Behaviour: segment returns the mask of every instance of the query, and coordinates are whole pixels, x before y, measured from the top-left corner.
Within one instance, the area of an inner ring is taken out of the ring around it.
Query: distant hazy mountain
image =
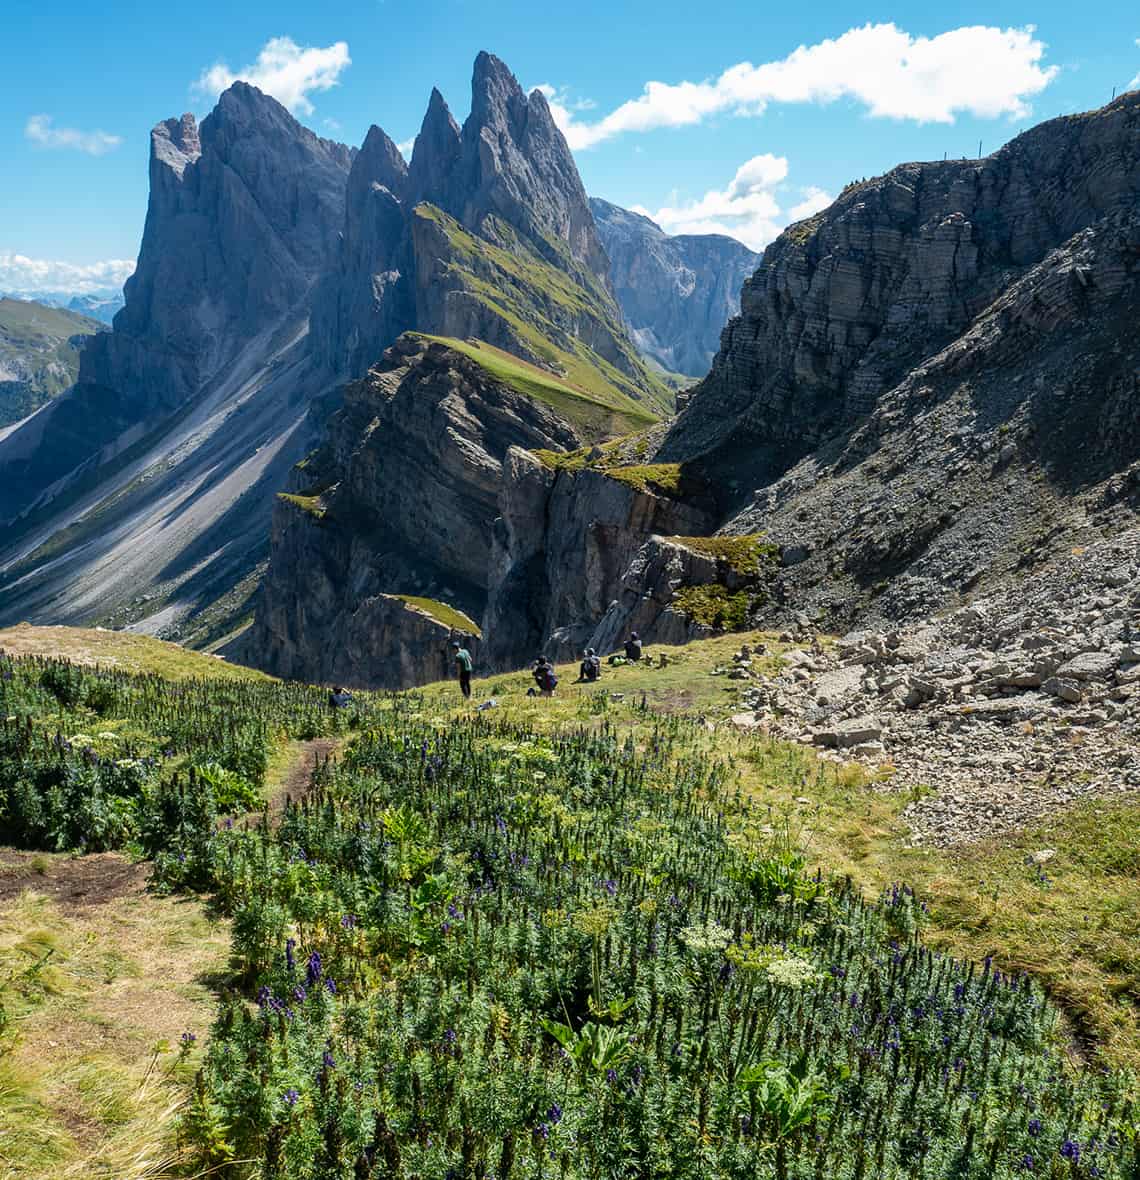
[[[67,303],[67,309],[109,324],[113,321],[114,315],[124,306],[125,300],[120,292],[100,293],[73,296]]]
[[[761,257],[733,238],[715,234],[670,236],[648,218],[594,197],[589,202],[602,243],[610,258],[612,283],[625,319],[641,352],[667,370],[696,378],[706,375],[719,345],[720,334],[728,320],[739,312],[741,285],[758,267]]]
[[[90,335],[103,329],[103,325],[89,317],[31,301],[0,298],[0,428],[17,422],[72,385],[78,375],[80,351]]]
[[[124,299],[121,289],[108,289],[78,294],[72,291],[57,290],[47,291],[33,291],[25,289],[0,290],[0,297],[25,301],[33,301],[46,307],[62,309],[95,319],[110,325],[116,312],[124,306]]]

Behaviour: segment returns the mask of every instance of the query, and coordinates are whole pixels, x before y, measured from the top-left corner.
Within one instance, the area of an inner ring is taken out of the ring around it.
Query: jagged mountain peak
[[[527,98],[512,71],[497,56],[482,50],[477,56],[473,67],[471,112],[466,123],[478,128],[500,122],[504,119],[513,120],[525,117]]]
[[[460,152],[461,133],[441,92],[433,87],[425,115],[415,142],[409,172],[413,201],[428,199],[440,200],[438,194],[447,183]]]
[[[370,185],[374,183],[382,185],[399,198],[403,198],[408,182],[409,171],[408,166],[394,141],[378,126],[373,124],[370,128],[361,147],[354,160],[349,179],[349,190],[362,183]]]

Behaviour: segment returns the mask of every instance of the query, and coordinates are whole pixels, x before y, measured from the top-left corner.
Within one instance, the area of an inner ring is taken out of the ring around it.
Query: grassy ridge
[[[522,346],[557,370],[568,385],[613,408],[627,409],[630,403],[648,416],[673,412],[674,393],[646,366],[625,337],[616,303],[597,278],[572,260],[558,242],[549,244],[563,258],[561,266],[552,265],[498,218],[488,218],[485,230],[504,244],[476,236],[438,208],[424,203],[416,208],[415,215],[433,226],[446,237],[450,254],[446,262],[448,277],[498,318]],[[592,320],[612,340],[624,363],[620,369],[584,342],[579,326]]]
[[[387,596],[403,602],[408,606],[427,615],[442,625],[456,631],[465,632],[480,637],[481,631],[478,625],[462,611],[438,600],[408,595],[395,594]]]
[[[273,678],[258,670],[228,663],[224,660],[146,635],[92,628],[34,626],[26,623],[0,630],[0,650],[14,656],[34,655],[67,660],[80,665],[97,665],[132,673],[154,674],[173,679],[211,679],[270,682]]]
[[[626,433],[650,424],[657,419],[621,393],[611,392],[606,400],[549,372],[482,341],[462,341],[455,338],[423,334],[417,334],[455,350],[473,360],[492,376],[516,392],[550,406],[590,440],[611,437],[616,433]]]

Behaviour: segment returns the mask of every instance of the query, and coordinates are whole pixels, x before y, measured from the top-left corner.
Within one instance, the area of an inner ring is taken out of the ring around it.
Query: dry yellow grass
[[[180,1037],[187,1031],[203,1041],[215,1009],[209,978],[224,968],[228,947],[227,926],[208,917],[198,902],[153,896],[144,891],[141,875],[123,874],[106,897],[68,900],[69,876],[79,872],[84,861],[44,855],[34,858],[43,878],[41,886],[21,874],[17,893],[11,874],[26,873],[27,861],[5,852],[0,862],[0,981],[10,980],[3,996],[10,1024],[0,1038],[0,1180],[59,1180],[64,1177],[103,1177],[127,1180],[170,1174],[176,1152],[172,1130],[192,1059],[180,1059]]]
[[[155,673],[173,679],[207,678],[268,680],[272,678],[256,670],[228,663],[221,658],[192,650],[145,635],[94,628],[78,628],[59,626],[38,626],[22,623],[0,631],[0,650],[19,656],[31,655],[67,659],[79,664],[104,666],[130,672]]]

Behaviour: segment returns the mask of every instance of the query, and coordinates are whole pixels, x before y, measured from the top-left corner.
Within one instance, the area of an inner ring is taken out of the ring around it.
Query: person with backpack
[[[633,630],[627,640],[624,649],[626,659],[632,662],[638,662],[642,657],[642,643],[637,632]]]
[[[533,675],[540,696],[552,697],[558,681],[554,667],[545,656],[540,656],[534,666]]]
[[[593,648],[587,648],[584,653],[584,657],[580,667],[579,682],[593,683],[598,681],[600,674],[600,661]]]
[[[471,656],[468,650],[460,644],[459,640],[451,640],[451,646],[452,658],[456,668],[462,694],[466,699],[471,697],[471,679],[473,664]]]

